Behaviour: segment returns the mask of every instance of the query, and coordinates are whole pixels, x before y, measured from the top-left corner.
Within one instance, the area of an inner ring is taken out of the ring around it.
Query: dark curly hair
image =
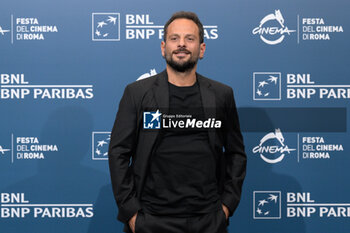
[[[199,35],[200,43],[203,43],[204,41],[204,30],[203,26],[198,17],[195,13],[191,12],[181,11],[174,13],[170,19],[168,20],[164,26],[164,39],[162,40],[166,41],[167,31],[168,27],[174,20],[179,19],[188,19],[193,21],[198,27],[199,31]]]

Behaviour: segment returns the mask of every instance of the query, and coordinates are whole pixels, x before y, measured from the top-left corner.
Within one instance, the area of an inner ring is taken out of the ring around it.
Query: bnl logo
[[[111,133],[112,132],[107,132],[96,131],[92,132],[92,159],[95,160],[108,160],[108,149],[110,141]]]
[[[118,13],[92,13],[92,40],[95,41],[119,41],[120,39],[120,14]]]
[[[156,112],[144,112],[143,115],[143,123],[144,129],[160,129],[161,127],[161,114],[158,109]]]
[[[254,72],[253,75],[253,99],[256,100],[281,100],[281,73],[277,72]]]
[[[253,194],[253,218],[256,219],[281,219],[281,192],[279,191],[254,191]]]

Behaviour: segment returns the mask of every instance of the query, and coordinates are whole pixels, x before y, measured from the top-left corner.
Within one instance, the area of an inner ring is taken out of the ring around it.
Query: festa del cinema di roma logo
[[[10,32],[10,30],[3,29],[0,24],[0,33],[2,37],[3,35],[4,37],[5,33]]]
[[[284,159],[284,158],[287,152],[289,155],[291,151],[295,151],[297,149],[292,149],[287,146],[284,141],[285,141],[280,129],[275,129],[275,132],[271,132],[264,136],[260,141],[259,145],[253,148],[253,153],[259,153],[260,157],[266,162],[272,164],[280,162]]]
[[[257,34],[260,35],[260,39],[267,44],[271,45],[275,45],[281,43],[284,39],[286,34],[291,35],[289,34],[296,31],[294,30],[289,30],[287,26],[284,25],[284,19],[282,15],[280,10],[275,10],[275,11],[274,15],[273,13],[269,14],[263,18],[260,22],[259,26],[253,29],[252,33],[255,35]],[[274,22],[278,22],[277,26],[275,26]]]

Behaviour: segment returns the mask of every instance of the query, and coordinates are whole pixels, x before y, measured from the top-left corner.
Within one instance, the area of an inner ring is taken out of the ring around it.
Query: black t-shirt
[[[210,148],[207,131],[195,129],[183,129],[163,128],[161,140],[150,159],[149,168],[144,188],[141,197],[141,201],[144,211],[152,214],[163,215],[190,216],[201,213],[206,213],[220,209],[221,207],[220,197],[218,193],[216,174],[216,160]],[[190,115],[198,119],[204,119],[204,115],[198,81],[194,85],[186,87],[179,87],[169,83],[169,115]]]

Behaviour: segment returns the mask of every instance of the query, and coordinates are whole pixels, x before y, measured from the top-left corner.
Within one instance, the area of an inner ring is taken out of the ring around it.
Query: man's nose
[[[178,47],[186,47],[185,38],[179,38],[178,43]]]

